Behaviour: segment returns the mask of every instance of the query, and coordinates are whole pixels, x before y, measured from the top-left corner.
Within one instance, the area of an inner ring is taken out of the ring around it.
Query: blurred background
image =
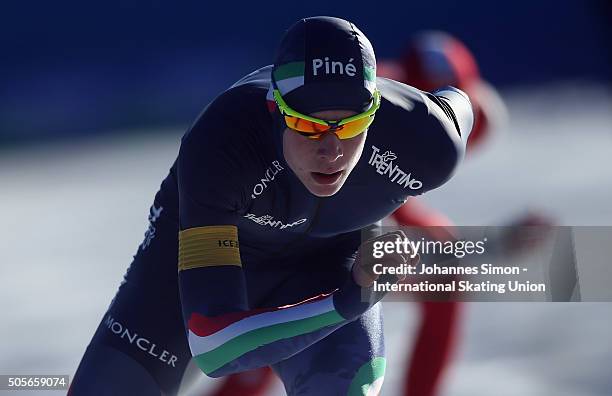
[[[301,16],[332,15],[352,20],[370,39],[380,60],[400,59],[412,34],[427,29],[443,30],[463,41],[477,59],[481,76],[496,88],[503,103],[504,123],[450,182],[422,199],[460,225],[505,224],[526,213],[541,212],[563,225],[612,225],[612,2],[601,0],[382,2],[363,4],[341,0],[331,3],[317,0],[295,6],[282,4],[133,1],[127,2],[13,2],[4,5],[0,17],[0,308],[4,317],[0,326],[0,374],[38,373],[73,374],[146,229],[148,209],[178,150],[180,137],[210,100],[246,73],[271,62],[282,32]],[[612,306],[606,303],[492,304],[467,304],[456,355],[441,388],[441,395],[544,395],[579,396],[612,395]],[[418,309],[399,303],[386,303],[389,369],[382,393],[396,396],[418,318]],[[278,383],[269,394],[284,394]],[[202,379],[202,387],[212,386],[212,380]]]

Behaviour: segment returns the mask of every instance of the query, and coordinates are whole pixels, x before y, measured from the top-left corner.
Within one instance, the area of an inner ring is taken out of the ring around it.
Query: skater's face
[[[286,162],[307,189],[313,194],[320,197],[331,196],[338,192],[357,163],[362,153],[368,131],[348,139],[339,139],[334,133],[328,132],[321,135],[319,139],[312,139],[301,135],[286,127],[283,133],[283,150]],[[357,114],[352,111],[342,110],[327,110],[310,114],[311,116],[325,120],[338,120]]]

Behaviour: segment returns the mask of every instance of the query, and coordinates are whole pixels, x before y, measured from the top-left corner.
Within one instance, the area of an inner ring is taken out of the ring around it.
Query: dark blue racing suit
[[[430,94],[389,79],[376,79],[383,100],[367,136],[362,156],[338,194],[323,198],[312,195],[291,171],[282,154],[280,118],[270,99],[270,66],[249,74],[210,103],[182,139],[179,155],[162,184],[149,214],[150,226],[118,292],[94,336],[78,368],[70,391],[72,395],[141,394],[176,394],[188,362],[194,357],[202,372],[214,377],[270,365],[282,380],[289,395],[362,395],[381,386],[385,367],[380,295],[365,302],[350,273],[363,231],[391,213],[409,198],[440,186],[450,178],[462,158],[473,119],[469,99],[460,91],[449,87]]]

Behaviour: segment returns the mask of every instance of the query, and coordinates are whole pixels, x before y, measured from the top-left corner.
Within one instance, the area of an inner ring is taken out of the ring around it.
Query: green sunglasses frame
[[[281,114],[296,117],[322,125],[330,127],[330,132],[345,124],[367,117],[373,116],[379,108],[381,103],[381,96],[379,91],[375,90],[373,94],[373,105],[365,112],[339,120],[323,120],[300,113],[288,106],[288,105],[283,99],[278,89],[273,89],[273,95]],[[323,131],[325,132],[313,133],[312,134],[305,132],[302,134],[309,135],[319,135],[329,131]]]

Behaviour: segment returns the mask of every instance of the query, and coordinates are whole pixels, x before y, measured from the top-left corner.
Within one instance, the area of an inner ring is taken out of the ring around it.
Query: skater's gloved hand
[[[375,250],[381,253],[381,246],[392,244],[399,246],[395,243],[405,240],[406,236],[403,231],[397,230],[368,240],[363,243],[358,251],[356,259],[352,269],[352,273],[355,283],[362,287],[370,287],[380,276],[381,268],[396,267],[406,264],[416,266],[419,262],[420,258],[417,253],[413,258],[410,250],[405,250],[404,246],[411,246],[409,245],[401,245],[401,249],[394,249],[389,253],[386,252],[390,250],[382,250],[382,257],[376,258],[374,255]],[[405,279],[405,275],[392,275],[388,280],[385,276],[385,281],[396,283]],[[374,270],[374,266],[381,263],[382,267],[378,266],[375,274]]]
[[[401,231],[395,231],[390,233],[370,239],[363,243],[360,248],[352,268],[352,273],[342,287],[334,293],[334,305],[339,314],[347,320],[355,320],[377,303],[386,295],[386,291],[376,291],[373,285],[374,281],[396,283],[404,279],[406,275],[380,274],[381,268],[396,267],[404,264],[417,265],[420,258],[417,253],[413,258],[410,251],[403,250],[384,254],[378,258],[373,255],[375,244],[389,242],[393,243],[400,242],[406,238],[405,234]],[[383,266],[374,273],[374,268],[377,263]]]

